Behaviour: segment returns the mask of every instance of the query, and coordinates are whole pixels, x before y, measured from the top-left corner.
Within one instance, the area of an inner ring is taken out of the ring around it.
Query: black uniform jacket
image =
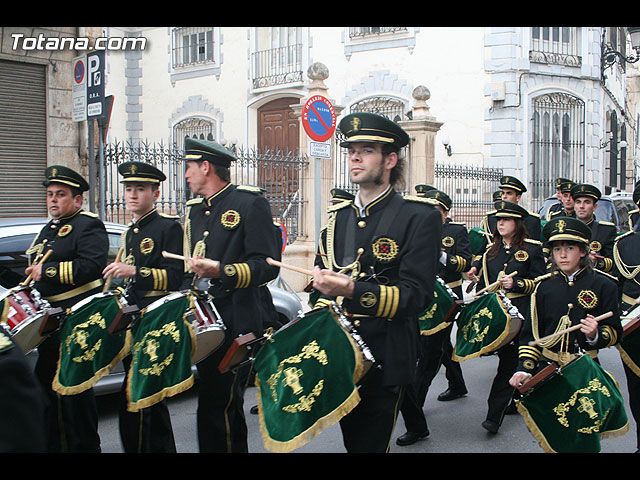
[[[538,282],[531,299],[531,320],[523,325],[520,335],[519,360],[519,370],[534,373],[541,357],[552,360],[559,350],[562,342],[558,340],[554,345],[527,345],[536,338],[541,338],[554,333],[558,327],[560,318],[568,314],[570,321],[565,328],[576,325],[589,314],[595,317],[611,311],[613,316],[598,323],[598,332],[596,344],[590,345],[585,335],[578,330],[569,333],[568,353],[576,353],[579,348],[585,351],[590,351],[615,345],[621,338],[622,333],[617,296],[617,286],[610,276],[596,270],[581,269],[575,275],[572,281],[563,273],[559,271],[550,273]],[[550,354],[542,349],[550,350]]]
[[[204,252],[205,257],[220,262],[221,277],[211,280],[209,292],[214,298],[214,302],[232,338],[250,332],[260,336],[267,321],[262,303],[260,287],[278,276],[279,269],[266,263],[266,257],[279,258],[281,249],[276,237],[269,203],[260,193],[258,189],[229,184],[207,199],[199,198],[187,202],[188,208],[184,231],[185,238],[184,243],[185,254],[189,256]],[[185,264],[187,270],[186,283],[187,289],[192,283],[193,275]]]
[[[613,269],[613,248],[617,235],[617,230],[614,223],[594,220],[586,224],[590,226],[592,232],[592,236],[590,244],[591,251],[604,258],[597,258],[594,267],[602,271],[609,272]]]
[[[95,214],[79,209],[73,214],[58,220],[50,220],[41,231],[27,251],[30,256],[30,264],[38,263],[38,253],[45,254],[49,250],[54,251],[42,265],[42,279],[34,284],[35,289],[54,306],[65,308],[72,306],[80,300],[101,291],[102,283],[102,271],[106,267],[109,245],[108,237],[104,224]]]
[[[126,291],[129,303],[143,308],[162,296],[179,289],[183,281],[184,271],[183,260],[165,258],[162,254],[163,250],[181,256],[183,252],[183,230],[176,218],[170,218],[161,214],[154,208],[135,222],[129,223],[129,228],[123,235],[123,244],[125,248],[122,261],[136,267],[136,275],[128,280]]]
[[[342,304],[348,315],[353,315],[354,323],[363,340],[371,350],[377,364],[382,366],[384,384],[389,385],[404,385],[414,380],[419,332],[417,317],[433,299],[442,234],[442,218],[440,212],[426,199],[411,196],[401,197],[394,189],[390,189],[367,206],[363,217],[351,200],[330,207],[329,225],[322,231],[316,265],[336,271],[357,261],[355,288],[352,299],[344,299]],[[322,294],[317,305],[331,299]]]
[[[613,273],[618,278],[619,284],[619,291],[621,295],[622,308],[627,309],[633,305],[640,296],[640,262],[640,234],[634,231],[631,231],[619,236],[614,244],[613,255],[615,263]]]
[[[466,227],[463,223],[454,222],[447,218],[443,225],[441,248],[446,254],[446,264],[439,263],[439,276],[456,294],[461,301],[462,299],[462,273],[470,269],[472,260],[472,255],[469,237]]]

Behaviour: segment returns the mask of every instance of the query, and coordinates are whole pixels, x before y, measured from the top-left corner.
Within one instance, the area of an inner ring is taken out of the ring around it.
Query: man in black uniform
[[[124,292],[128,305],[135,305],[141,310],[162,296],[179,289],[182,283],[184,269],[182,261],[166,258],[162,255],[163,251],[181,255],[183,251],[183,231],[177,219],[158,213],[154,205],[160,193],[159,184],[167,178],[163,172],[146,162],[125,162],[117,168],[123,178],[125,203],[132,214],[132,221],[123,236],[123,258],[119,261],[108,265],[103,272],[104,277],[126,278]],[[172,453],[176,451],[169,411],[164,400],[138,412],[127,412],[126,376],[120,393],[119,420],[121,438],[125,453]],[[123,360],[126,374],[131,363],[130,355]]]
[[[347,452],[387,452],[394,426],[403,388],[415,381],[419,329],[417,317],[432,300],[441,242],[442,222],[440,214],[426,199],[410,196],[402,198],[392,187],[402,181],[403,158],[399,156],[400,149],[409,143],[409,137],[397,124],[382,116],[365,112],[347,115],[340,121],[339,130],[347,138],[341,145],[348,148],[350,178],[359,188],[354,201],[346,201],[332,207],[328,225],[320,247],[328,256],[316,258],[313,287],[321,293],[321,300],[328,301],[342,297],[342,307],[353,320],[356,329],[371,351],[379,368],[372,368],[362,380],[359,391],[361,399],[357,406],[339,422]]]
[[[96,215],[82,210],[83,192],[89,189],[87,182],[76,172],[64,166],[51,166],[46,169],[44,185],[47,190],[47,208],[52,219],[43,228],[27,252],[30,257],[30,265],[25,272],[35,281],[34,287],[53,307],[70,308],[82,299],[100,292],[102,284],[101,273],[106,265],[109,245],[107,233],[103,223]],[[52,452],[100,452],[100,440],[97,429],[98,417],[93,388],[76,395],[59,395],[52,390],[52,381],[56,372],[59,356],[60,342],[58,332],[53,332],[38,347],[39,354],[35,369],[36,374],[48,396],[48,449]],[[48,251],[52,252],[43,264],[39,262]]]
[[[577,218],[587,224],[591,229],[592,233],[590,247],[590,253],[594,267],[605,272],[610,272],[613,267],[613,248],[617,233],[616,225],[610,222],[596,220],[595,215],[598,200],[601,198],[601,192],[597,187],[587,184],[577,184],[571,190],[571,195],[574,201],[574,210]]]
[[[640,292],[640,234],[635,229],[616,238],[613,256],[615,263],[613,272],[619,281],[619,294],[621,295],[620,310],[630,317],[635,317],[638,313],[632,313],[633,309],[637,309]],[[623,357],[623,365],[627,382],[630,409],[636,423],[636,449],[640,453],[640,377],[635,363],[632,359]],[[637,187],[634,193],[634,198],[638,191]],[[629,348],[623,343],[622,348]],[[634,335],[638,334],[636,329]]]
[[[258,338],[263,334],[263,327],[268,321],[267,314],[262,306],[261,286],[277,277],[279,269],[268,264],[266,258],[279,258],[281,247],[274,230],[269,203],[256,187],[236,186],[230,182],[229,165],[235,158],[231,152],[215,142],[187,139],[185,145],[187,166],[185,177],[193,193],[203,197],[188,201],[184,244],[187,274],[183,287],[197,288],[202,279],[210,279],[208,290],[213,297],[215,305],[227,328],[225,341],[218,350],[196,365],[199,373],[198,426],[199,447],[201,452],[244,452],[248,450],[246,425],[243,408],[243,396],[248,374],[245,368],[221,374],[217,367],[233,340],[240,335],[254,333]]]
[[[545,220],[549,220],[554,212],[560,211],[563,207],[563,193],[560,185],[567,183],[568,184],[572,184],[571,180],[564,178],[560,177],[556,179],[556,197],[559,203],[555,203],[550,206],[545,215]]]
[[[444,401],[452,400],[464,396],[467,392],[460,364],[452,359],[453,347],[450,339],[453,324],[430,335],[420,335],[420,348],[416,381],[412,388],[407,388],[401,407],[401,411],[408,431],[397,439],[396,443],[401,446],[413,444],[427,431],[423,408],[430,385],[442,365],[444,365],[448,382],[448,389],[440,394],[437,400]],[[423,185],[417,185],[416,189],[417,195],[433,200],[442,217],[443,227],[439,271],[439,276],[452,290],[459,300],[463,300],[462,283],[462,273],[470,268],[472,257],[468,232],[464,224],[452,221],[448,216],[453,202],[446,193],[435,189],[425,190]]]
[[[561,195],[562,208],[549,211],[547,215],[547,219],[550,220],[558,215],[562,216],[575,217],[576,215],[574,208],[574,200],[571,194],[571,190],[576,184],[576,182],[564,179],[559,179],[560,181],[559,188]]]
[[[41,388],[21,349],[15,344],[4,328],[0,327],[0,453],[46,453],[45,422],[45,403]]]

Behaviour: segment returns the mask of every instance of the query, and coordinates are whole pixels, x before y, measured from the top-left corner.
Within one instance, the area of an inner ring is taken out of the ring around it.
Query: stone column
[[[326,210],[329,205],[330,190],[334,184],[333,159],[319,159],[308,157],[309,163],[302,172],[301,183],[304,194],[305,202],[302,206],[300,214],[303,222],[303,229],[307,236],[297,240],[286,248],[283,257],[284,263],[311,270],[314,264],[316,249],[316,243],[319,233],[316,227],[316,214],[318,207],[321,214],[320,228],[326,224],[327,218]],[[299,104],[290,106],[300,121],[300,156],[308,155],[308,144],[309,138],[302,124],[302,109],[307,100],[314,95],[319,95],[328,99],[334,107],[335,112],[337,117],[344,108],[336,106],[335,102],[327,95],[328,89],[324,82],[329,75],[327,67],[321,63],[316,62],[308,68],[307,75],[311,81],[307,96],[301,98]],[[297,291],[302,291],[306,285],[310,282],[311,278],[299,273],[288,271],[283,269],[280,276],[293,288]],[[316,182],[316,171],[320,176],[320,182]],[[320,192],[316,192],[316,185],[319,185]]]
[[[401,127],[408,133],[411,138],[410,144],[411,150],[411,161],[407,173],[407,187],[409,194],[415,195],[415,185],[424,183],[433,185],[434,181],[435,151],[435,137],[443,123],[437,121],[435,117],[431,116],[429,108],[426,102],[430,97],[430,91],[424,86],[418,86],[413,90],[412,94],[416,102],[412,110],[412,119],[398,122]]]

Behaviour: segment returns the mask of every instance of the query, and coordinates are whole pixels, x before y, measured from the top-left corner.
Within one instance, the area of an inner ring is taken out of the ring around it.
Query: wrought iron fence
[[[231,147],[237,159],[230,168],[231,180],[234,184],[247,184],[260,187],[271,206],[274,221],[280,222],[286,227],[288,243],[292,243],[298,238],[305,235],[303,230],[302,207],[305,201],[302,178],[302,171],[309,162],[306,157],[287,152],[273,151],[263,151]],[[168,179],[160,185],[160,195],[156,204],[159,212],[177,215],[184,221],[186,210],[186,201],[191,198],[192,194],[184,178],[185,165],[183,151],[174,145],[163,143],[129,141],[125,142],[116,141],[105,145],[105,191],[101,192],[105,207],[105,220],[120,223],[129,223],[130,215],[126,208],[117,167],[126,161],[139,161],[149,163],[164,172]]]
[[[468,228],[478,227],[487,211],[494,209],[492,195],[498,188],[503,172],[501,168],[489,168],[481,166],[471,166],[436,163],[434,170],[434,186],[451,196],[452,202],[451,215],[455,221],[464,222]]]

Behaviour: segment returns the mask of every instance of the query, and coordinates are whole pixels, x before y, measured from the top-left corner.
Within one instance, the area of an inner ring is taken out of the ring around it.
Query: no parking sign
[[[318,95],[313,95],[304,104],[302,112],[302,121],[304,129],[310,138],[318,142],[324,142],[332,136],[335,130],[336,124],[336,116],[334,108],[330,101],[325,97]]]

